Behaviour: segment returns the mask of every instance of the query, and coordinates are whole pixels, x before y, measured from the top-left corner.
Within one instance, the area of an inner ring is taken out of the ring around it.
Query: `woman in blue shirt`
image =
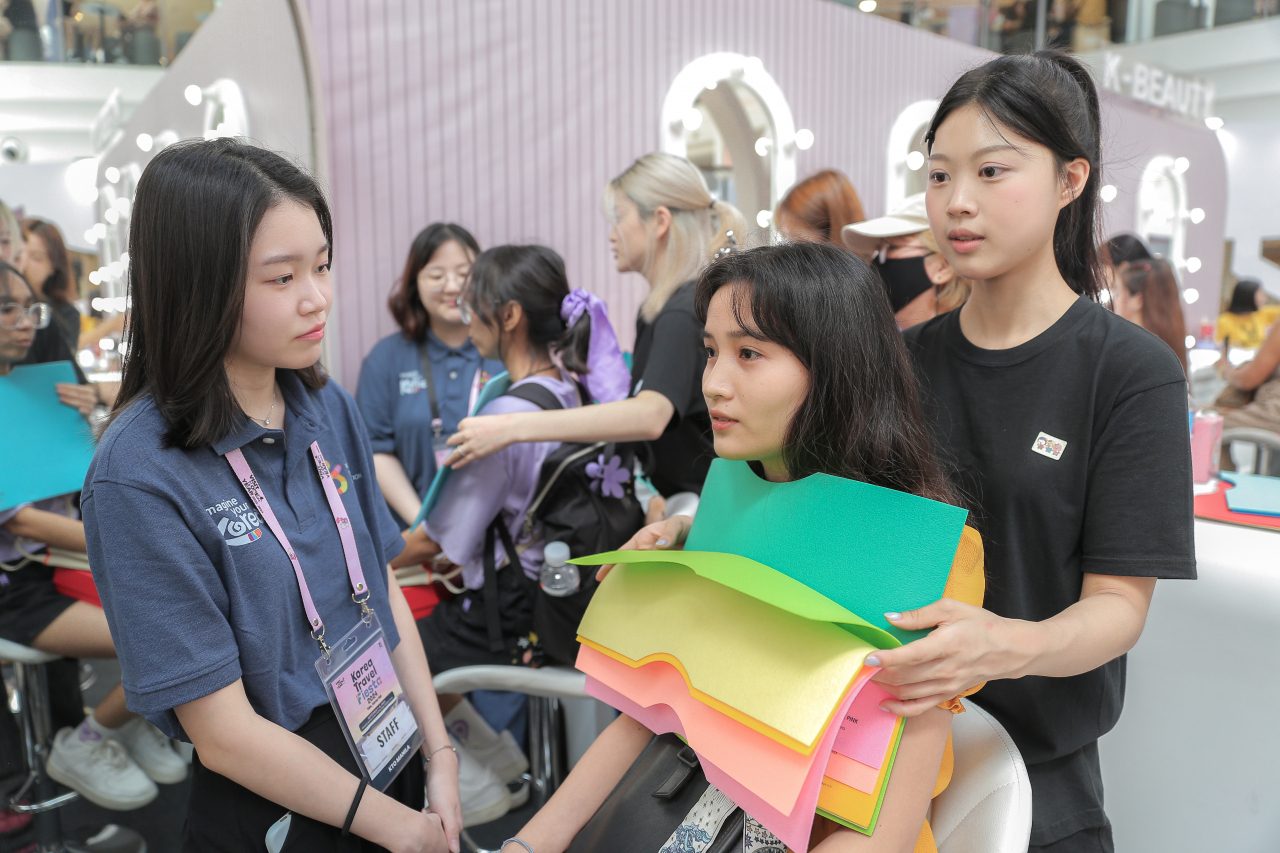
[[[480,249],[474,237],[458,224],[434,223],[421,230],[412,243],[403,273],[388,302],[401,331],[379,341],[363,362],[356,397],[371,438],[377,479],[389,506],[407,526],[416,516],[438,466],[436,451],[448,456],[446,441],[469,412],[485,380],[503,369],[500,362],[483,359],[469,338],[469,327],[461,320],[459,300],[472,264]]]
[[[412,615],[388,565],[403,542],[375,482],[372,452],[354,401],[317,364],[333,294],[329,274],[332,227],[328,206],[314,180],[280,155],[227,138],[176,143],[154,157],[139,181],[131,220],[129,289],[133,305],[120,399],[87,476],[81,503],[90,563],[120,658],[128,704],[170,735],[195,744],[184,851],[265,850],[265,832],[286,812],[292,813],[287,849],[457,851],[461,820],[455,764]],[[423,812],[423,761],[408,755],[384,792],[367,784],[317,671],[317,662],[334,646],[362,621],[364,601],[386,633],[375,690],[397,674],[399,686],[388,707],[407,701],[425,738],[430,812]]]

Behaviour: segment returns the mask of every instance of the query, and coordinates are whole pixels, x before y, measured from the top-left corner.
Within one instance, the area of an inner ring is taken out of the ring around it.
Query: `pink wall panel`
[[[814,131],[816,144],[798,156],[800,177],[830,166],[846,171],[858,189],[869,217],[883,213],[885,152],[890,127],[902,108],[917,100],[939,97],[958,73],[984,60],[983,51],[822,0],[721,0],[715,3],[684,0],[471,0],[461,3],[440,0],[308,0],[328,125],[330,182],[336,222],[335,270],[338,282],[336,373],[352,389],[363,357],[377,340],[395,329],[384,303],[414,234],[431,220],[456,220],[472,230],[484,247],[506,242],[541,242],[564,254],[572,283],[605,296],[624,347],[629,347],[644,281],[614,272],[598,201],[605,182],[658,144],[659,113],[668,87],[682,67],[703,54],[726,50],[759,57],[783,89],[798,126]],[[1131,139],[1119,130],[1130,162],[1154,135]],[[1113,214],[1114,228],[1127,226],[1133,214]],[[1210,270],[1219,263],[1205,249],[1200,255]],[[1199,204],[1215,216],[1213,202]]]

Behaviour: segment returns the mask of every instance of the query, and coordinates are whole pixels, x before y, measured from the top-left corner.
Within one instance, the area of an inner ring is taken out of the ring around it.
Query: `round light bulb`
[[[876,0],[862,0],[858,5],[859,10],[865,13],[873,13],[877,7],[877,3]]]
[[[154,141],[150,134],[142,133],[136,137],[136,143],[140,150],[144,152],[148,152],[152,149]]]
[[[1206,215],[1204,209],[1196,207],[1189,212],[1189,218],[1193,224],[1199,224],[1204,220]]]
[[[1108,184],[1101,187],[1099,194],[1103,202],[1111,202],[1118,196],[1118,189],[1113,185]]]
[[[91,228],[84,233],[84,239],[88,244],[93,245],[98,241],[98,236],[95,230]]]
[[[760,210],[757,214],[756,219],[758,226],[762,228],[765,228],[769,227],[772,217],[771,211],[767,210]]]
[[[1211,130],[1219,130],[1224,126],[1224,122],[1222,118],[1218,117],[1206,117],[1204,121],[1207,127]]]
[[[1186,268],[1191,274],[1199,271],[1201,267],[1201,260],[1197,257],[1190,257],[1186,259]]]
[[[118,168],[112,166],[106,168],[104,171],[104,176],[108,182],[114,184],[118,182],[120,178],[120,172]]]
[[[1186,303],[1190,305],[1198,301],[1200,295],[1198,290],[1194,288],[1186,288],[1183,293],[1183,297]]]
[[[755,141],[754,149],[759,156],[766,156],[773,141],[766,137],[760,137]]]
[[[114,208],[108,208],[104,214],[104,218],[108,224],[114,225],[120,220],[119,212]]]
[[[88,275],[88,279],[90,283],[96,286],[101,284],[102,279],[97,270],[92,270]],[[95,297],[92,301],[91,304],[95,311],[101,311],[101,303],[100,298]]]
[[[924,154],[919,151],[910,151],[906,158],[906,165],[909,170],[914,171],[918,171],[924,165],[925,159]]]
[[[199,86],[193,84],[187,86],[184,90],[184,96],[188,103],[194,106],[198,106],[202,101],[203,93]]]
[[[1195,345],[1196,342],[1194,336],[1190,335],[1187,335],[1184,342],[1187,349],[1192,349]]]
[[[1173,169],[1176,174],[1181,174],[1186,172],[1189,168],[1190,163],[1187,157],[1179,157],[1174,160]]]
[[[703,124],[703,116],[701,111],[695,107],[691,107],[684,112],[682,119],[682,123],[685,129],[691,131],[697,130]]]
[[[801,129],[796,132],[795,139],[796,148],[800,150],[807,150],[812,147],[814,140],[814,135],[811,130],[805,129]]]

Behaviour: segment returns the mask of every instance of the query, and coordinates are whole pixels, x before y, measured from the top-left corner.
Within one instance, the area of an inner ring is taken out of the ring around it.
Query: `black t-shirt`
[[[649,456],[646,472],[657,489],[666,496],[685,491],[700,493],[712,460],[715,456],[711,435],[710,416],[700,387],[707,355],[702,339],[703,326],[694,313],[695,284],[689,281],[677,289],[651,323],[637,317],[635,346],[632,363],[632,396],[646,389],[660,393],[672,403],[675,411],[662,436],[648,444]]]
[[[982,350],[965,339],[955,310],[904,333],[921,381],[921,395],[943,461],[970,503],[972,522],[984,537],[987,576],[985,606],[1001,616],[1041,622],[1078,601],[1084,574],[1194,579],[1191,468],[1185,379],[1174,353],[1158,338],[1082,297],[1049,329],[1025,344],[1006,350]],[[1123,656],[1087,673],[1068,678],[1029,677],[991,681],[975,698],[1006,727],[1027,763],[1033,786],[1033,846],[1048,844],[1082,829],[1105,825],[1095,740],[1115,725],[1123,704],[1126,660]]]

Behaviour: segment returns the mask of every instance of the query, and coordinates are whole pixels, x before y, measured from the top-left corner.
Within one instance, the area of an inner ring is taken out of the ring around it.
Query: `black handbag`
[[[674,734],[654,736],[621,780],[569,846],[567,853],[658,853],[697,803],[709,785],[695,752]],[[746,815],[741,808],[734,808],[703,853],[741,853]]]

